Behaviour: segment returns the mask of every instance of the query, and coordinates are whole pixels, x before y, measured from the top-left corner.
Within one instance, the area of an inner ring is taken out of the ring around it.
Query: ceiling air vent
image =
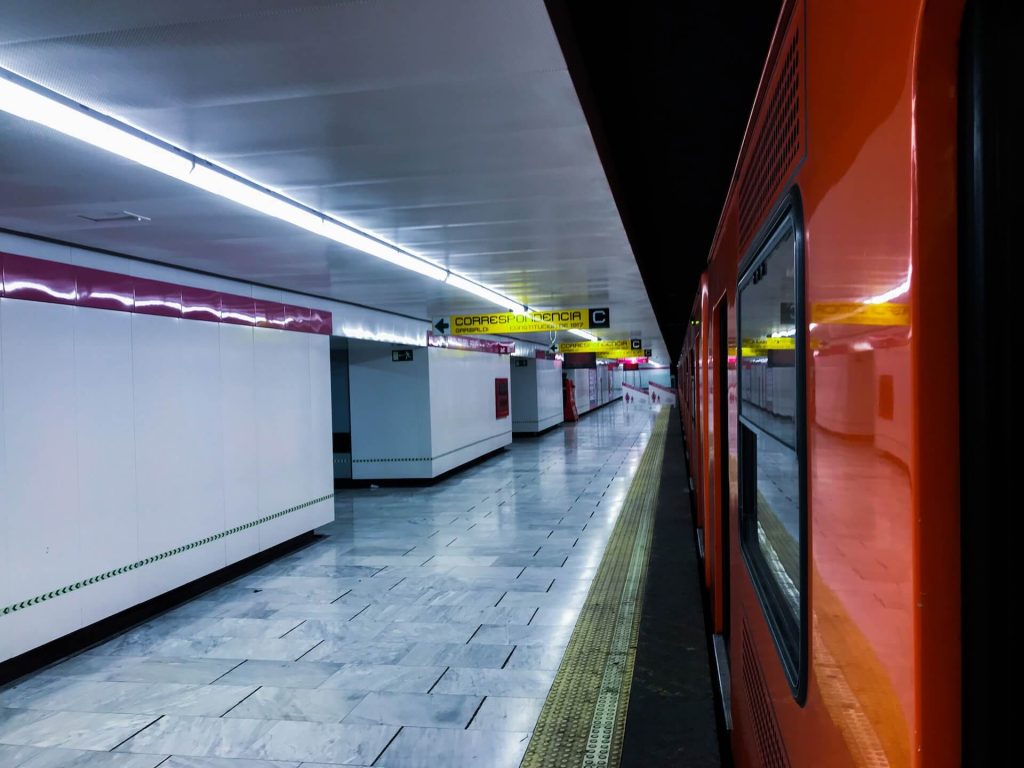
[[[744,619],[742,635],[742,671],[747,694],[747,700],[760,758],[760,765],[766,768],[789,768],[790,764],[778,727],[775,715],[759,662],[751,639],[747,623]]]
[[[151,221],[151,218],[128,211],[122,211],[114,213],[107,213],[91,215],[83,214],[77,214],[78,218],[97,224],[126,223],[146,223]]]
[[[746,161],[740,175],[738,213],[741,249],[745,249],[760,226],[771,205],[806,153],[805,106],[803,82],[804,52],[801,32],[802,4],[797,4],[795,11],[790,14],[783,43],[771,64],[769,85],[758,104]]]

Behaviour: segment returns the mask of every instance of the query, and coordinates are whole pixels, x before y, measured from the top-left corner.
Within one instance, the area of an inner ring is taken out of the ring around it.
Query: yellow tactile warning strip
[[[670,409],[661,409],[607,547],[521,764],[522,768],[547,768],[575,766],[594,768],[619,765],[647,571]]]

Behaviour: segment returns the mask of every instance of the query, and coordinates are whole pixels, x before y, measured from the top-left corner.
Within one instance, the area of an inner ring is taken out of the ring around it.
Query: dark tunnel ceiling
[[[741,4],[671,0],[629,3],[598,3],[591,0],[545,0],[671,357],[678,358],[699,276],[704,267],[735,163],[781,3],[777,0]]]

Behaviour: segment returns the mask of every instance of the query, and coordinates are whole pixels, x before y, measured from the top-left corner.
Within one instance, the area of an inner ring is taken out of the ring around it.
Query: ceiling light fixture
[[[598,337],[586,331],[577,329],[570,329],[569,332],[577,336],[593,342],[599,341]]]
[[[76,103],[8,71],[0,68],[0,110],[23,119],[34,122],[264,214],[406,269],[439,281],[516,312],[527,312],[526,306],[496,291],[442,267],[371,234],[355,228],[128,125]]]
[[[448,284],[498,305],[506,308],[513,312],[524,313],[528,311],[528,307],[497,292],[454,273],[449,273],[446,282]]]

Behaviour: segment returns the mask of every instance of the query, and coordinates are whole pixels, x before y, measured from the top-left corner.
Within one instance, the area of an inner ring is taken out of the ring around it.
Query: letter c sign
[[[589,311],[589,328],[610,328],[610,315],[609,308],[591,308]]]

